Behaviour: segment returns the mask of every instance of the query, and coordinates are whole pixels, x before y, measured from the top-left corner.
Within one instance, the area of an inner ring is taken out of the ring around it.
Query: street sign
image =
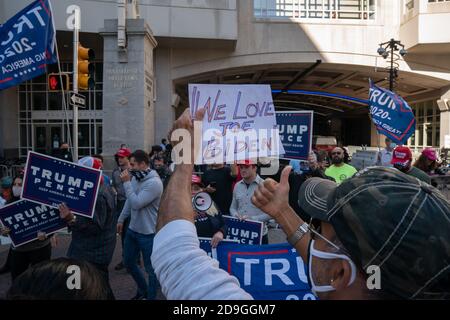
[[[86,100],[85,96],[84,96],[80,94],[74,93],[72,91],[71,95],[71,99],[70,97],[71,106],[72,105],[76,106],[75,105],[79,107],[84,108],[86,107]]]

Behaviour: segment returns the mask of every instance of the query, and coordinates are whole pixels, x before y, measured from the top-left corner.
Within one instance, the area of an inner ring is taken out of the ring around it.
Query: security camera
[[[386,51],[383,47],[379,47],[377,51],[379,55],[384,55]]]

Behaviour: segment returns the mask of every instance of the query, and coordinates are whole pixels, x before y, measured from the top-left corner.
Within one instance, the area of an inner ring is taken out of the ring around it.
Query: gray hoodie
[[[123,209],[118,220],[118,223],[123,223],[125,219],[131,215],[131,219],[129,228],[135,232],[146,235],[156,233],[156,226],[158,210],[161,197],[163,190],[163,185],[159,176],[156,171],[153,170],[139,182],[133,177],[131,182],[125,182],[124,187],[127,199]]]

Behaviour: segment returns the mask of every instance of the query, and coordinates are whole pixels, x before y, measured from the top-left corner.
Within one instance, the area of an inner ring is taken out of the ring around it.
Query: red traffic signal
[[[52,73],[48,75],[48,90],[51,92],[57,91],[61,91],[63,90],[68,91],[70,82],[69,81],[69,75],[64,73],[58,74],[60,73]]]

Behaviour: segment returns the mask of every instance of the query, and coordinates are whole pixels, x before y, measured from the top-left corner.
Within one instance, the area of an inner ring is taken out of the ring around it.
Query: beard
[[[332,164],[339,164],[343,163],[344,159],[342,158],[332,158]]]

